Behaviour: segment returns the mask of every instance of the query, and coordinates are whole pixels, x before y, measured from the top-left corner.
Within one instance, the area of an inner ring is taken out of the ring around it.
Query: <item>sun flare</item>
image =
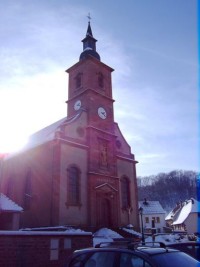
[[[25,145],[27,143],[28,137],[23,136],[19,137],[14,137],[14,139],[12,135],[12,137],[7,136],[5,137],[0,136],[0,153],[11,153],[16,152],[22,149]]]

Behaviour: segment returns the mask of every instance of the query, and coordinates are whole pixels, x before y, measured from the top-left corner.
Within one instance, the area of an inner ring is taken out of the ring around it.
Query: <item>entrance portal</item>
[[[99,223],[100,227],[111,227],[112,225],[111,216],[112,218],[111,204],[109,199],[105,198],[103,198],[103,200],[102,198],[100,202],[99,219]]]

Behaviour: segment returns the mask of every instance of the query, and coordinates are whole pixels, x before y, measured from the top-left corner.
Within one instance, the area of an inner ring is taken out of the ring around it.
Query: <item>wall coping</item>
[[[59,231],[0,231],[0,236],[10,236],[14,235],[19,236],[92,236],[92,232],[77,232]]]

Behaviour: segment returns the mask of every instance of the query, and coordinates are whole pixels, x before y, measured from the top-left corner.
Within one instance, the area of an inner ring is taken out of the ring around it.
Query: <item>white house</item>
[[[169,213],[165,219],[168,224],[171,224],[173,231],[183,232],[187,232],[188,234],[192,234],[198,232],[200,232],[200,221],[200,202],[199,202],[193,198],[190,199],[180,203]]]
[[[163,229],[166,225],[165,219],[166,213],[159,202],[160,201],[147,201],[146,199],[143,201],[139,201],[140,219],[140,226],[141,228],[143,223],[143,228],[145,233],[151,233],[151,229],[153,228],[158,233],[163,232]]]

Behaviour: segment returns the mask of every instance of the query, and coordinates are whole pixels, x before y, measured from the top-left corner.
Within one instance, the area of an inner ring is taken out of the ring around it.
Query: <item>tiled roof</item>
[[[22,212],[23,210],[23,208],[18,205],[13,201],[6,196],[2,193],[0,193],[0,211],[11,212]]]
[[[164,209],[162,207],[159,201],[139,201],[139,208],[142,207],[143,209],[143,214],[164,214],[166,213]]]

